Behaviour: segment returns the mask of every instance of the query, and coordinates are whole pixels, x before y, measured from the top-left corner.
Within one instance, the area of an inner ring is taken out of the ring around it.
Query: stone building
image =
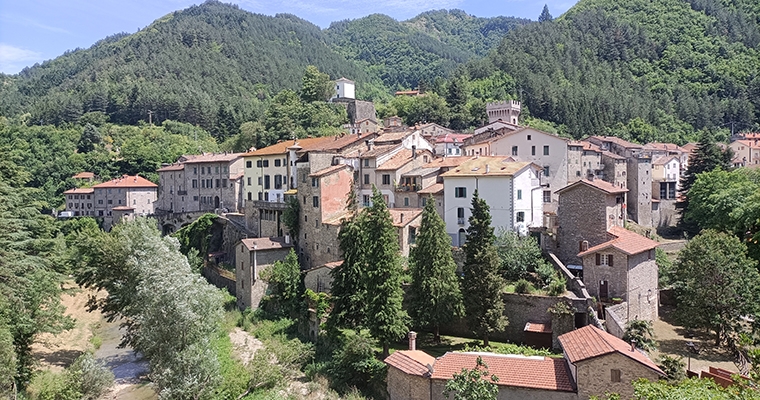
[[[93,186],[93,215],[103,219],[103,226],[104,230],[110,230],[113,224],[119,221],[124,214],[129,214],[133,216],[146,216],[154,213],[154,203],[157,197],[158,186],[143,177],[126,175]],[[123,207],[117,210],[117,215],[113,215],[115,207]],[[123,209],[130,206],[131,211]]]
[[[644,353],[634,349],[627,343],[593,326],[587,326],[559,336],[559,341],[563,350],[563,358],[557,358],[476,352],[449,352],[437,359],[417,349],[410,341],[410,349],[395,352],[384,360],[388,366],[387,385],[390,400],[424,399],[443,400],[447,398],[443,391],[447,382],[464,369],[474,369],[479,357],[487,364],[489,373],[497,377],[498,399],[574,400],[581,399],[585,400],[593,396],[602,396],[608,393],[620,393],[622,398],[630,398],[633,394],[632,382],[641,378],[656,380],[665,375]]]
[[[577,255],[582,259],[583,271],[583,279],[590,294],[605,303],[614,298],[619,298],[626,304],[625,315],[619,316],[624,328],[626,322],[635,319],[654,321],[658,319],[658,269],[655,259],[655,249],[658,243],[619,226],[613,226],[607,232],[608,240],[582,251]]]
[[[486,107],[486,112],[488,116],[488,122],[491,123],[499,121],[503,121],[513,125],[517,125],[519,121],[519,117],[521,110],[521,105],[519,101],[513,100],[501,101],[503,102],[488,103]]]
[[[95,216],[96,214],[93,206],[94,204],[94,188],[74,188],[76,189],[71,189],[64,192],[66,210],[72,212],[70,215],[77,216]]]
[[[608,240],[607,232],[611,227],[624,227],[625,199],[627,189],[614,186],[607,182],[596,179],[592,180],[583,179],[575,182],[562,189],[558,190],[559,200],[557,237],[558,257],[569,268],[580,269],[582,265],[581,259],[577,256],[579,252],[602,243]]]
[[[266,290],[266,285],[260,278],[261,271],[279,261],[284,260],[292,246],[290,237],[278,237],[243,239],[235,247],[233,264],[235,268],[237,305],[242,310],[249,308],[257,308]]]
[[[318,293],[320,292],[329,293],[331,289],[333,280],[332,275],[332,271],[337,267],[341,265],[343,261],[334,261],[336,262],[327,263],[323,265],[304,271],[304,284],[306,288]]]
[[[243,207],[242,196],[243,161],[241,153],[206,153],[198,155],[183,155],[176,163],[164,166],[157,170],[159,177],[159,187],[158,198],[155,205],[156,213],[188,213],[211,212],[227,210],[229,212],[241,212]]]

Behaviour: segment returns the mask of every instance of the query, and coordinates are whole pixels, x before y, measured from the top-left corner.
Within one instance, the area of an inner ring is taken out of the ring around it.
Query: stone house
[[[118,222],[127,210],[123,208],[116,210],[118,215],[114,215],[114,209],[118,207],[130,207],[133,211],[127,212],[133,216],[146,216],[154,213],[154,203],[157,199],[158,185],[142,177],[125,175],[93,186],[93,215],[103,219],[103,228],[109,231],[114,223]]]
[[[73,212],[72,216],[95,216],[94,203],[94,188],[74,188],[76,189],[71,189],[64,192],[66,210]]]
[[[632,381],[641,378],[655,380],[665,375],[647,356],[621,340],[595,327],[590,325],[559,336],[559,341],[563,350],[563,358],[472,352],[450,352],[438,358],[434,358],[422,351],[416,350],[411,342],[409,350],[396,351],[384,360],[388,365],[387,386],[390,400],[423,399],[443,400],[447,398],[444,394],[445,384],[464,369],[474,369],[479,357],[487,364],[489,373],[497,377],[498,395],[499,400],[513,399],[562,400],[588,399],[591,395],[602,396],[608,393],[619,393],[624,398],[630,398],[633,393]]]
[[[198,155],[183,155],[176,163],[163,166],[157,170],[159,177],[159,192],[155,206],[157,214],[174,213],[189,213],[212,212],[219,210],[226,210],[230,212],[240,212],[243,208],[242,198],[243,194],[242,180],[243,176],[243,164],[242,153],[205,153]]]
[[[625,315],[619,316],[624,326],[626,322],[635,319],[654,321],[658,318],[658,269],[655,259],[655,249],[659,243],[619,226],[612,226],[607,232],[608,240],[578,253],[578,257],[582,258],[583,272],[583,279],[589,294],[605,302],[613,298],[620,298],[626,304]]]
[[[443,218],[446,224],[447,233],[451,236],[453,245],[461,246],[464,242],[471,212],[471,204],[473,193],[477,190],[480,197],[489,205],[492,218],[492,225],[497,229],[514,230],[520,227],[541,227],[543,222],[542,206],[543,202],[539,178],[541,167],[529,162],[516,162],[506,161],[504,157],[475,157],[441,175],[444,181],[444,201],[445,205]]]
[[[233,264],[235,268],[237,305],[242,310],[249,308],[257,308],[266,290],[266,285],[260,278],[261,271],[279,261],[284,260],[293,246],[289,237],[277,237],[242,239],[235,247]]]
[[[304,283],[306,288],[318,293],[320,292],[329,293],[333,282],[332,275],[332,271],[337,267],[341,265],[343,261],[342,260],[329,263],[304,271]]]
[[[397,230],[400,251],[402,256],[408,257],[411,246],[415,244],[417,233],[420,227],[422,218],[422,209],[414,208],[416,209],[389,209],[393,225]]]
[[[614,226],[624,227],[626,195],[627,189],[614,186],[607,182],[596,179],[592,180],[583,179],[575,182],[562,189],[558,190],[559,200],[557,238],[558,257],[569,268],[578,270],[583,268],[578,252],[608,241],[608,230]]]

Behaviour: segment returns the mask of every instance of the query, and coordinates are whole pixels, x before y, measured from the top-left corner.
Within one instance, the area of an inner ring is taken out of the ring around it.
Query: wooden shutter
[[[595,254],[596,258],[596,265],[600,265],[601,263],[601,255],[598,253]]]
[[[613,255],[611,254],[609,255],[607,255],[608,266],[613,267]]]

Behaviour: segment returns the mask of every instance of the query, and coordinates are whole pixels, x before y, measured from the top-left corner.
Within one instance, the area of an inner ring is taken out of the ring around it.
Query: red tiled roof
[[[434,194],[441,193],[444,189],[444,185],[441,183],[435,183],[433,184],[416,192],[419,194]]]
[[[472,136],[471,134],[461,134],[447,133],[447,134],[436,137],[431,140],[436,143],[463,143],[465,139],[466,139]]]
[[[412,154],[412,150],[407,149],[403,149],[387,160],[376,168],[376,170],[396,170],[410,162],[414,159]],[[421,153],[429,154],[429,152],[425,150],[417,150],[417,157],[421,157]]]
[[[334,136],[330,138],[333,140],[321,141],[313,146],[308,150],[315,151],[338,151],[348,146],[358,142],[375,138],[378,135],[375,133],[367,133],[359,135],[348,134],[342,137]]]
[[[557,193],[563,192],[580,185],[585,185],[606,192],[604,193],[612,194],[623,193],[628,192],[628,189],[618,187],[605,181],[598,179],[591,180],[583,179],[571,184],[565,187],[558,190]]]
[[[613,247],[628,255],[638,254],[652,249],[658,246],[659,243],[621,227],[614,226],[606,232],[610,235],[614,237],[613,239],[590,248],[578,254],[579,257],[594,253],[607,248]]]
[[[666,164],[673,159],[679,159],[677,155],[665,155],[667,156],[662,156],[655,159],[652,162],[653,165],[664,165]]]
[[[203,153],[205,154],[193,155],[183,155],[179,160],[180,163],[194,163],[217,162],[229,162],[241,157],[244,153]]]
[[[619,146],[627,148],[642,148],[642,146],[638,144],[633,143],[617,137],[609,136],[591,136],[589,139],[613,143]]]
[[[73,188],[62,193],[65,194],[91,194],[95,191],[94,190],[93,188]]]
[[[497,385],[570,392],[575,390],[570,378],[567,365],[564,359],[535,356],[531,357],[516,355],[507,355],[491,353],[463,353],[449,352],[436,360],[431,378],[446,380],[452,379],[454,374],[459,374],[464,369],[472,369],[476,366],[477,358],[481,357],[488,366],[489,373],[498,376]]]
[[[688,143],[681,147],[686,151],[686,152],[691,153],[695,151],[698,146],[698,144],[696,143]]]
[[[109,181],[93,186],[95,188],[154,188],[159,187],[145,178],[138,176],[131,176],[125,175],[119,178],[115,178]]]
[[[391,216],[394,226],[398,227],[402,227],[407,225],[415,219],[421,215],[423,210],[418,208],[405,208],[401,209],[393,208],[388,210]]]
[[[241,242],[249,251],[255,250],[260,251],[262,250],[279,249],[291,247],[293,246],[292,242],[287,244],[284,237],[265,237],[263,238],[254,238],[242,239]]]
[[[424,165],[423,168],[427,168],[456,167],[473,158],[468,156],[455,156],[453,157],[443,157],[437,158],[433,160],[429,163]]]
[[[429,375],[428,365],[432,366],[436,361],[436,359],[422,351],[418,350],[401,350],[395,352],[384,360],[385,363],[398,369],[407,374],[419,376],[425,376]]]
[[[300,150],[308,150],[313,147],[328,142],[336,141],[336,137],[318,137],[316,138],[308,138],[283,141],[273,145],[250,152],[241,155],[245,157],[271,155],[282,155],[286,154],[289,147],[296,145],[302,148]]]
[[[596,357],[617,352],[638,362],[653,370],[662,376],[666,375],[641,351],[631,349],[631,345],[620,339],[602,330],[591,325],[584,327],[559,336],[559,340],[567,358],[573,364]]]
[[[524,328],[524,332],[545,333],[552,333],[552,327],[551,322],[547,323],[527,322]]]
[[[597,145],[586,140],[582,140],[584,141],[570,141],[567,146],[574,146],[581,147],[583,151],[584,150],[590,151],[601,152],[601,148]]]
[[[172,164],[159,168],[156,172],[160,172],[177,171],[184,170],[184,164]]]
[[[134,207],[126,206],[116,206],[118,207],[113,207],[113,209],[111,210],[118,211],[127,211],[136,209]]]
[[[345,168],[348,167],[346,164],[338,164],[323,169],[310,174],[309,176],[312,177],[319,177],[327,175],[334,172]]]
[[[651,143],[648,143],[643,146],[644,149],[655,150],[675,152],[686,152],[688,151],[679,146],[675,144],[671,143],[662,143],[655,142]]]
[[[531,162],[514,162],[502,156],[494,157],[481,156],[470,159],[456,168],[441,174],[442,177],[446,177],[501,176],[512,176],[516,174],[532,164]]]

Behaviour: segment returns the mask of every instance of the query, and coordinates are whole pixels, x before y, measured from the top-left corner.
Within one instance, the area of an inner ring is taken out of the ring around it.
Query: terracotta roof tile
[[[477,358],[481,357],[488,366],[488,372],[498,377],[497,385],[570,392],[575,390],[571,380],[565,360],[538,356],[529,357],[517,355],[507,355],[491,353],[463,353],[449,352],[436,360],[431,378],[447,380],[452,379],[454,374],[461,373],[462,369],[471,369],[476,366]]]
[[[109,181],[93,186],[95,188],[146,188],[157,188],[158,186],[145,178],[138,176],[133,176],[123,175],[122,177],[113,179]]]
[[[666,375],[641,351],[631,349],[631,345],[620,339],[602,330],[591,325],[584,327],[559,336],[559,340],[568,359],[573,364],[596,357],[617,352],[638,362],[653,370],[662,376]]]
[[[435,143],[463,143],[465,139],[466,139],[472,136],[471,134],[464,134],[446,133],[448,134],[438,136],[433,138],[432,141]]]
[[[94,190],[93,188],[73,188],[62,193],[65,194],[91,194],[95,191]]]
[[[391,215],[393,221],[393,225],[397,227],[402,227],[407,225],[413,221],[422,214],[423,209],[415,208],[392,208],[388,210]]]
[[[94,179],[94,173],[90,172],[82,172],[73,176],[74,179]]]
[[[532,164],[531,162],[519,162],[507,161],[505,157],[492,157],[480,156],[467,161],[459,166],[448,171],[441,175],[444,177],[469,176],[511,176],[522,170]]]
[[[597,189],[609,194],[613,194],[622,193],[628,192],[628,189],[615,186],[605,181],[598,179],[591,180],[583,179],[571,184],[565,187],[558,190],[557,193],[560,193],[582,185],[583,185]]]
[[[589,139],[605,142],[609,142],[625,148],[642,148],[642,146],[638,144],[633,143],[617,137],[609,136],[591,136]]]
[[[665,151],[674,152],[689,152],[681,147],[675,144],[671,143],[662,143],[654,142],[652,143],[648,143],[643,146],[644,149],[653,150]]]
[[[402,149],[402,150],[377,167],[376,170],[396,170],[410,162],[414,159],[412,154],[412,150],[406,149]],[[429,154],[429,152],[422,150],[417,150],[417,157],[421,157],[421,153]]]
[[[552,333],[552,327],[551,322],[547,323],[527,322],[524,328],[524,332],[545,333]]]
[[[348,167],[348,165],[344,164],[339,164],[331,166],[330,166],[321,170],[314,172],[309,175],[311,177],[319,177],[327,175],[340,170]]]
[[[184,164],[172,164],[160,168],[156,171],[158,172],[179,171],[184,170]]]
[[[287,244],[285,241],[285,237],[266,237],[262,238],[254,238],[242,239],[241,242],[249,251],[255,250],[259,251],[266,250],[288,248],[293,246],[292,242]]]
[[[678,156],[674,155],[665,155],[667,156],[662,156],[658,157],[652,161],[653,166],[654,165],[664,165],[671,161],[673,159],[677,159],[678,161]]]
[[[456,156],[454,157],[443,157],[437,158],[433,160],[429,163],[422,167],[426,168],[456,167],[471,159],[473,157],[465,156]]]
[[[416,192],[419,194],[434,194],[441,193],[444,189],[444,185],[441,183],[435,183],[431,185]]]
[[[203,153],[205,154],[193,155],[184,155],[180,157],[179,162],[182,163],[194,163],[217,162],[229,162],[241,157],[244,153]]]
[[[429,375],[428,365],[432,366],[436,361],[436,359],[422,351],[418,350],[403,350],[399,351],[396,351],[384,360],[385,363],[398,369],[410,375],[423,376]]]
[[[632,255],[653,249],[659,245],[657,242],[621,227],[614,226],[606,232],[614,238],[598,245],[592,247],[578,254],[579,257],[594,253],[607,248],[613,247],[628,255]]]
[[[312,148],[328,142],[332,142],[336,140],[336,137],[318,137],[316,138],[307,138],[292,140],[288,140],[260,149],[242,154],[245,157],[253,156],[276,155],[283,155],[287,153],[289,147],[296,145],[302,148],[300,150],[308,150]]]
[[[362,142],[365,140],[370,140],[376,137],[377,133],[365,133],[367,134],[358,135],[348,134],[342,137],[335,136],[331,137],[332,140],[324,141],[314,145],[308,150],[313,151],[339,151],[358,142]]]

